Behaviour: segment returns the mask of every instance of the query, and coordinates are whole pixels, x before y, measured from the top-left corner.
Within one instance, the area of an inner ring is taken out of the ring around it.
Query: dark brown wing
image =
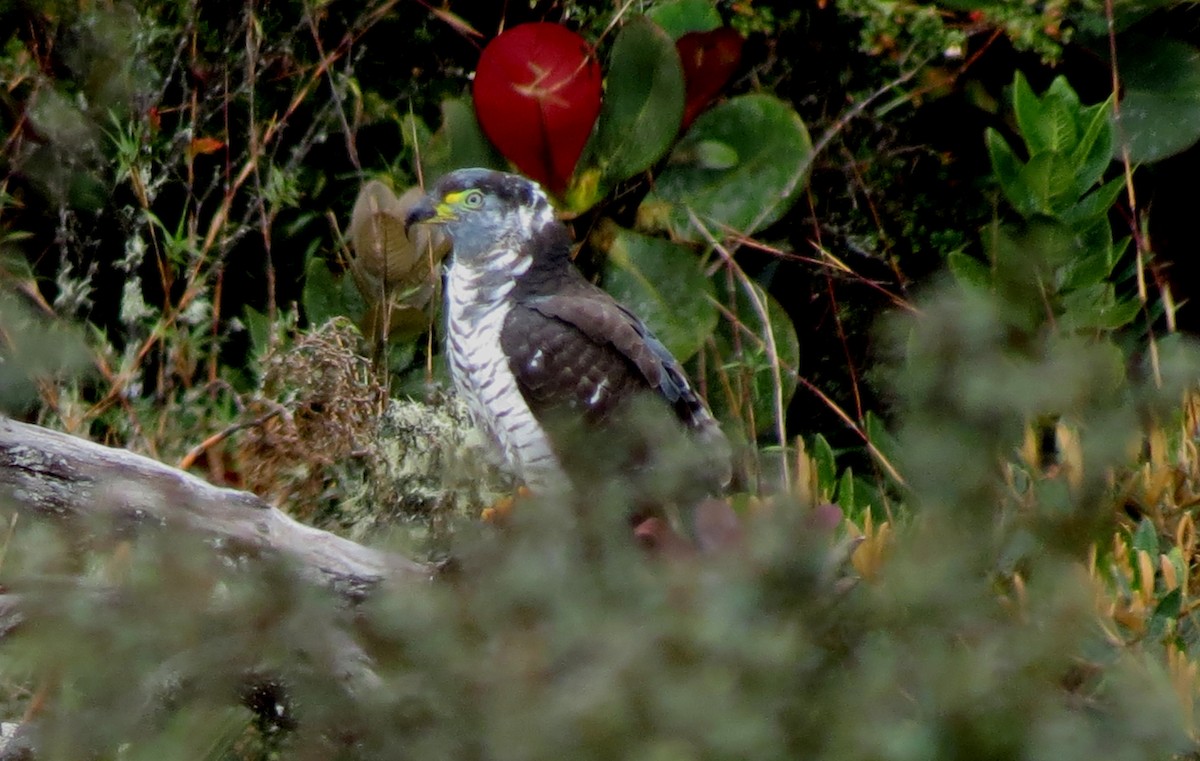
[[[519,302],[510,314],[500,338],[518,382],[531,402],[574,406],[588,411],[589,416],[602,416],[631,393],[651,389],[657,391],[687,427],[704,433],[716,427],[714,419],[690,386],[678,362],[638,318],[603,291],[590,285],[568,289],[563,295],[535,297]]]
[[[501,331],[501,345],[524,398],[535,413],[564,408],[579,409],[586,421],[599,423],[636,395],[653,392],[662,398],[707,451],[702,479],[718,489],[728,484],[731,464],[729,445],[714,418],[689,385],[678,362],[638,318],[597,287],[581,283],[559,295],[531,297],[518,302],[510,312]]]
[[[576,409],[590,422],[601,422],[632,395],[652,389],[643,371],[611,342],[594,339],[594,330],[582,331],[574,321],[564,320],[553,313],[542,311],[548,302],[564,302],[567,297],[552,297],[516,305],[510,312],[501,333],[501,347],[525,399],[535,413],[561,408]]]

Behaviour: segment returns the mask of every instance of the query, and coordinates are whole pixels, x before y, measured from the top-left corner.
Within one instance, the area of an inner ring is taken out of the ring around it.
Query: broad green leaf
[[[646,236],[609,224],[600,236],[607,239],[607,263],[604,276],[605,289],[638,315],[680,362],[685,361],[697,352],[714,331],[718,317],[712,283],[705,275],[695,254],[690,248],[659,238]]]
[[[1118,33],[1129,28],[1146,16],[1161,9],[1178,5],[1178,0],[1113,0],[1113,26]],[[1111,33],[1101,5],[1097,13],[1105,25],[1096,36],[1104,36]]]
[[[617,35],[610,59],[605,96],[597,124],[597,130],[589,145],[582,165],[599,168],[599,182],[585,182],[586,194],[573,187],[567,192],[571,207],[576,212],[584,211],[604,196],[613,185],[649,168],[665,154],[677,134],[683,113],[685,91],[682,67],[674,44],[668,35],[647,18],[639,17],[626,24]]]
[[[811,161],[812,144],[803,122],[788,104],[769,95],[754,94],[735,97],[704,112],[677,145],[667,165],[638,210],[638,227],[650,230],[670,229],[677,237],[699,242],[706,238],[690,221],[689,210],[717,237],[722,237],[721,227],[729,227],[748,235],[776,221],[791,207],[806,181]],[[699,146],[713,141],[729,147],[738,160],[730,167],[713,168],[704,162],[704,151]]]
[[[774,343],[779,370],[780,390],[785,409],[797,386],[795,373],[798,366],[800,350],[797,334],[789,316],[776,299],[756,284],[738,283],[732,306],[727,305],[735,321],[726,316],[720,319],[713,337],[717,351],[715,357],[706,354],[709,400],[720,419],[740,419],[749,423],[749,416],[753,415],[755,434],[764,435],[774,430],[776,389],[775,374],[768,349],[768,334]],[[765,307],[767,320],[765,325],[755,301]],[[751,299],[746,290],[748,285],[754,289],[755,299]]]
[[[1130,159],[1134,162],[1152,162],[1183,151],[1200,139],[1200,50],[1177,40],[1156,40],[1150,43],[1130,47],[1119,55],[1119,67],[1125,94],[1119,106],[1120,135],[1126,142]]]
[[[990,289],[992,282],[991,273],[988,267],[977,259],[960,251],[955,251],[948,254],[948,265],[952,273],[960,283],[986,290]]]
[[[481,132],[470,98],[447,98],[441,104],[442,124],[422,148],[421,157],[422,170],[427,181],[431,182],[447,172],[464,167],[482,167],[496,169],[507,169],[506,163]]]
[[[723,22],[712,0],[674,0],[676,1],[658,4],[647,12],[647,16],[660,27],[674,40],[692,32],[706,32],[720,27]]]
[[[1104,4],[1098,4],[1078,7],[1077,11],[1072,12],[1073,25],[1077,31],[1077,39],[1106,40],[1113,31],[1120,33],[1130,28],[1148,15],[1164,8],[1178,6],[1179,0],[1114,0],[1111,6],[1111,16],[1106,14]]]
[[[697,163],[704,168],[711,169],[728,169],[737,165],[739,158],[737,152],[734,148],[724,143],[713,140],[706,140],[695,143],[696,159]]]

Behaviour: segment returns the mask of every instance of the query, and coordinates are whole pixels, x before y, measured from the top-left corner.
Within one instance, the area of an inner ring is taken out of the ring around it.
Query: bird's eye
[[[466,208],[473,209],[481,207],[483,203],[483,194],[477,190],[473,190],[466,194],[463,199],[463,204]]]

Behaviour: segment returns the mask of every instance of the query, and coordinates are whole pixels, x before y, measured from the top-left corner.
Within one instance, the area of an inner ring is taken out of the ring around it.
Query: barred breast
[[[501,346],[500,333],[513,304],[507,297],[514,285],[513,277],[528,268],[529,261],[513,252],[500,250],[479,268],[453,263],[449,269],[446,292],[447,322],[447,360],[455,388],[465,401],[475,421],[498,447],[506,465],[534,491],[558,490],[567,484],[567,479],[548,438],[523,396]]]

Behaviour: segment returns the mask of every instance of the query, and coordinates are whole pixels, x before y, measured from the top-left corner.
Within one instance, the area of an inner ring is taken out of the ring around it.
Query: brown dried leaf
[[[382,182],[376,180],[367,183],[360,192],[352,213],[349,234],[355,256],[351,263],[351,271],[365,298],[372,303],[378,302],[382,293],[391,291],[400,284],[415,285],[432,279],[435,272],[430,263],[437,264],[449,249],[444,235],[435,228],[421,226],[414,229],[412,241],[405,233],[404,220],[407,213],[424,195],[418,187],[410,188],[399,198]]]
[[[368,307],[362,327],[364,334],[375,340],[385,340],[389,336],[418,334],[429,326],[426,311],[436,294],[439,282],[438,266],[449,250],[448,238],[438,229],[423,225],[413,229],[411,240],[404,230],[404,221],[409,210],[422,198],[423,192],[417,187],[410,188],[399,198],[382,182],[372,181],[363,186],[356,201],[348,231],[354,256],[350,263],[351,274]]]

